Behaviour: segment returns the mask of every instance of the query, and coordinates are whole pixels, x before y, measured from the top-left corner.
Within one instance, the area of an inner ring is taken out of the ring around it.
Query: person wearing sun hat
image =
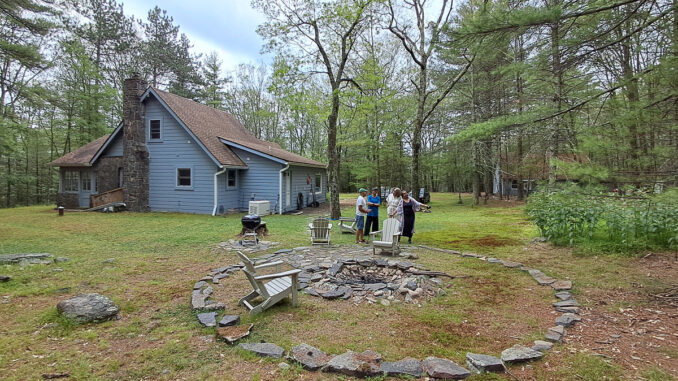
[[[360,243],[365,242],[363,233],[365,218],[365,216],[372,210],[367,208],[367,205],[365,197],[367,194],[367,189],[363,188],[359,188],[359,195],[356,201],[356,243]]]

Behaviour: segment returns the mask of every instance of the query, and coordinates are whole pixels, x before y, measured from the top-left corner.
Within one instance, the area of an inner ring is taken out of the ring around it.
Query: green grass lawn
[[[0,209],[0,254],[48,252],[56,257],[70,257],[70,261],[51,265],[1,266],[0,273],[14,278],[0,287],[0,379],[39,379],[43,373],[69,372],[73,379],[341,379],[333,375],[306,372],[295,366],[282,372],[275,361],[258,359],[220,342],[211,341],[215,330],[200,327],[188,304],[192,284],[212,268],[237,262],[235,255],[217,248],[217,244],[232,238],[240,231],[240,215],[222,217],[169,213],[98,213],[68,212],[60,218],[49,206]],[[463,365],[466,351],[499,354],[505,347],[539,338],[552,323],[551,309],[552,291],[536,285],[526,273],[433,251],[421,251],[419,262],[431,269],[470,277],[449,281],[446,295],[421,304],[383,306],[319,300],[302,295],[300,309],[284,304],[255,317],[243,316],[243,321],[256,324],[249,341],[265,340],[277,343],[286,349],[303,342],[337,354],[347,350],[375,349],[391,362],[407,356],[422,359],[431,355],[446,357]],[[516,260],[541,269],[553,277],[575,280],[575,293],[598,292],[627,287],[633,282],[644,282],[648,288],[660,286],[634,267],[633,259],[618,257],[576,256],[571,250],[545,247],[535,250],[528,244],[538,231],[526,218],[520,205],[495,201],[486,206],[470,207],[470,197],[458,206],[456,194],[432,194],[432,213],[417,213],[415,244],[468,251]],[[539,379],[599,379],[598,374],[619,375],[620,365],[584,353],[559,350],[527,369],[518,367],[511,372]],[[75,325],[56,314],[56,302],[69,296],[87,292],[98,292],[113,298],[121,307],[123,319],[96,325]],[[271,250],[309,245],[305,229],[310,215],[265,216],[271,234],[266,239],[282,243]],[[249,290],[242,273],[214,290],[230,306]],[[354,236],[332,232],[333,243],[351,244]],[[510,378],[491,375],[471,377],[478,380]],[[353,215],[354,206],[344,209],[344,217]],[[355,195],[341,195],[352,200]]]

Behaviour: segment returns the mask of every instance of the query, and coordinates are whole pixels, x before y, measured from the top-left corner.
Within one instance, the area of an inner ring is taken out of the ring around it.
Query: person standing
[[[365,198],[367,194],[367,189],[363,188],[359,188],[359,195],[356,201],[356,243],[365,243],[363,232],[364,227],[365,217],[371,210],[367,208],[366,200]]]
[[[397,214],[398,206],[402,200],[401,194],[401,190],[398,188],[394,188],[391,194],[387,198],[387,203],[388,207],[387,212],[389,218],[396,218],[402,225],[402,214]]]
[[[371,210],[366,217],[366,225],[364,231],[364,235],[369,237],[370,231],[378,231],[379,227],[378,218],[379,209],[378,209],[381,204],[381,199],[378,193],[379,188],[375,187],[371,189],[371,194],[367,196],[367,205]]]
[[[402,226],[401,231],[402,232],[401,236],[408,237],[408,243],[411,243],[414,232],[415,212],[420,210],[422,206],[427,207],[427,205],[420,203],[413,198],[409,196],[408,192],[404,191],[402,193],[402,200],[398,207],[398,213],[402,214],[403,218]]]

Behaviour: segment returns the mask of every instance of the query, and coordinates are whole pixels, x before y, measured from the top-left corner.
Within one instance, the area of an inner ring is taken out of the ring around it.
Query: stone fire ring
[[[492,372],[503,372],[506,364],[518,363],[540,359],[556,343],[561,343],[567,329],[581,320],[578,303],[571,295],[572,282],[568,280],[557,280],[540,271],[512,261],[493,258],[473,253],[419,246],[419,248],[482,261],[526,272],[541,286],[554,288],[556,301],[553,305],[554,309],[562,314],[555,319],[555,325],[547,330],[543,340],[535,340],[531,348],[518,344],[504,350],[499,357],[484,354],[466,353],[466,366],[469,370],[449,360],[432,357],[421,360],[407,358],[394,362],[383,362],[380,354],[370,350],[360,353],[350,351],[334,356],[306,344],[300,344],[289,351],[286,359],[301,364],[306,370],[338,373],[354,377],[395,376],[405,375],[418,378],[424,375],[439,379],[464,379],[473,373]],[[283,261],[304,271],[299,275],[300,289],[310,295],[330,299],[349,299],[357,303],[364,301],[388,305],[393,302],[413,302],[420,298],[428,298],[443,294],[442,282],[439,278],[413,274],[425,270],[422,266],[405,260],[389,260],[371,255],[371,249],[362,246],[341,246],[327,248],[303,247],[282,250],[259,257],[259,261]],[[243,268],[241,264],[214,269],[194,285],[190,303],[204,326],[215,326],[219,312],[225,308],[223,304],[210,299],[213,289],[210,283],[215,284]],[[265,357],[284,358],[284,349],[272,343],[242,343],[239,348]],[[219,326],[233,326],[217,329],[226,332],[237,330],[244,332],[236,338],[228,337],[226,341],[232,344],[248,335],[252,326],[236,329],[239,322],[236,315],[227,315],[219,322]],[[416,257],[416,255],[404,253],[404,257]],[[289,365],[281,363],[281,369]]]

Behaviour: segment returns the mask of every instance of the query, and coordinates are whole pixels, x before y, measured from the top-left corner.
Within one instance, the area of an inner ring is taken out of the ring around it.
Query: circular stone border
[[[546,275],[541,271],[510,260],[503,260],[470,252],[463,252],[418,245],[417,248],[479,260],[526,272],[541,286],[553,288],[557,301],[552,304],[553,308],[562,314],[555,319],[555,326],[548,328],[543,340],[536,340],[531,348],[517,344],[502,351],[500,358],[483,354],[466,353],[466,364],[470,371],[447,359],[429,357],[421,361],[411,358],[407,358],[394,362],[383,362],[380,354],[370,350],[360,353],[348,351],[343,354],[332,356],[306,344],[300,344],[289,351],[286,359],[301,364],[304,369],[315,371],[333,372],[355,377],[391,376],[406,375],[419,378],[425,373],[430,377],[442,379],[464,379],[473,373],[492,372],[503,372],[506,364],[525,362],[540,359],[546,351],[550,350],[554,343],[561,343],[567,328],[581,321],[579,314],[579,305],[570,292],[573,285],[571,280],[558,280]],[[216,325],[218,312],[225,309],[224,304],[210,299],[213,289],[208,282],[214,284],[245,267],[241,264],[215,268],[195,284],[191,296],[191,305],[194,311],[204,312],[198,315],[201,324],[212,327]],[[242,343],[239,348],[265,357],[284,358],[284,349],[272,343]],[[248,335],[253,325],[247,327],[234,326],[217,329],[217,334],[231,344]],[[279,256],[318,249],[313,247],[300,247],[292,249],[285,249],[261,256],[259,260],[272,260]],[[404,262],[410,265],[406,269],[413,268],[424,269],[419,265],[405,261],[392,261],[386,261],[387,266],[398,268],[398,264]],[[331,262],[318,267],[324,271],[335,271]],[[234,328],[244,333],[235,337],[227,336]],[[234,315],[228,315],[230,321],[235,321]],[[308,287],[311,281],[307,282],[301,289]],[[281,362],[281,369],[288,365]]]

